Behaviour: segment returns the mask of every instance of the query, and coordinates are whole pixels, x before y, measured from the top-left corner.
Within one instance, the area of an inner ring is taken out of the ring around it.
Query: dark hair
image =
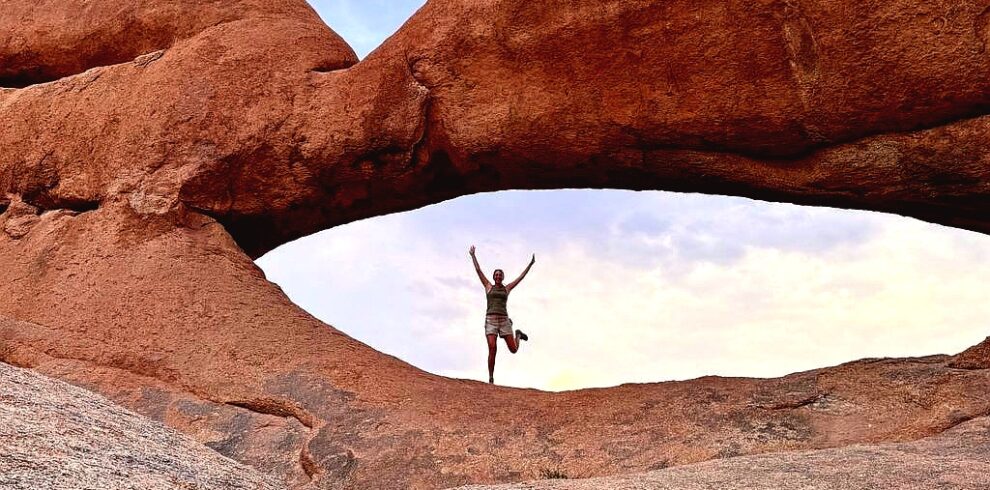
[[[493,275],[498,272],[502,272],[502,273],[504,277],[504,271],[501,269],[495,269],[493,273]]]

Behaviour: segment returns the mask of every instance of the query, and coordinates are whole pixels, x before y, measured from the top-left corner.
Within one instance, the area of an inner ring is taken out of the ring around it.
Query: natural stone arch
[[[9,41],[0,45],[1,79],[16,89],[0,90],[0,191],[8,196],[0,220],[0,316],[16,320],[0,322],[0,358],[82,384],[299,486],[430,487],[534,477],[543,463],[613,474],[730,455],[928,435],[990,410],[986,401],[964,395],[989,383],[983,370],[948,377],[947,357],[924,364],[864,363],[770,381],[713,379],[557,394],[502,389],[429,375],[359,343],[298,310],[249,260],[280,243],[336,224],[480,191],[516,188],[601,187],[695,191],[894,212],[986,232],[988,88],[983,6],[971,1],[947,6],[899,2],[664,2],[432,0],[380,48],[362,62],[302,1],[211,3],[99,1],[46,4],[15,2],[0,13]],[[57,19],[75,19],[55,36],[32,34]],[[903,376],[928,397],[917,403],[904,391]],[[154,37],[140,38],[141,19],[155,24]],[[872,410],[873,403],[898,408],[897,416]],[[86,46],[74,60],[62,46]],[[111,50],[122,39],[136,51]],[[571,420],[571,407],[582,407],[581,420]],[[852,409],[836,414],[830,401]],[[165,6],[183,15],[161,15]]]
[[[513,2],[431,1],[388,41],[363,62],[300,1],[265,4],[245,0],[229,8],[176,0],[166,5],[184,15],[167,16],[149,4],[135,2],[124,11],[100,2],[49,7],[15,3],[1,18],[14,39],[0,55],[8,79],[45,79],[160,48],[165,52],[0,96],[9,122],[3,133],[2,187],[48,208],[128,197],[138,210],[168,211],[180,203],[219,219],[252,257],[292,238],[351,220],[414,207],[471,192],[517,188],[596,187],[685,190],[894,212],[985,232],[987,162],[984,154],[990,66],[981,47],[982,4],[973,1],[946,7],[911,2],[840,5],[770,1],[755,4],[676,2],[556,2],[529,4]],[[58,13],[80,19],[57,37],[26,34],[59,18]],[[157,34],[146,40],[141,21],[155,23]],[[118,49],[123,40],[134,52],[92,55]],[[63,46],[81,46],[70,56]]]

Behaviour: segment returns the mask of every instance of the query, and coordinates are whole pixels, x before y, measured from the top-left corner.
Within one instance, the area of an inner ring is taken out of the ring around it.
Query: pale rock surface
[[[984,490],[990,487],[990,419],[983,417],[962,424],[942,434],[910,443],[865,445],[855,445],[828,450],[786,452],[767,455],[741,457],[695,464],[641,474],[589,479],[558,479],[520,484],[464,486],[458,490],[788,490],[852,490],[875,489],[906,490]]]
[[[274,490],[286,488],[278,480],[223,456],[203,446],[189,437],[114,404],[102,396],[31,371],[0,363],[0,488],[12,490],[124,489],[145,490]]]

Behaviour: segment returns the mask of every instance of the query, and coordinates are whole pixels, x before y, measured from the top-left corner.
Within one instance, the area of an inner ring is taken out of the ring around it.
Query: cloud
[[[486,351],[482,328],[485,297],[466,251],[474,243],[486,273],[499,266],[512,278],[522,270],[534,250],[538,262],[508,303],[514,323],[532,337],[515,356],[501,345],[495,379],[512,386],[560,389],[691,378],[711,374],[730,376],[776,376],[866,357],[920,355],[957,352],[980,341],[990,330],[990,302],[985,301],[985,279],[990,271],[990,239],[984,236],[889,215],[764,203],[745,199],[649,192],[599,191],[499,192],[466,197],[411,212],[341,226],[282,247],[260,259],[258,264],[301,306],[360,340],[430,371],[454,377],[486,378]]]
[[[684,266],[704,261],[725,264],[741,259],[751,247],[769,247],[810,252],[824,252],[865,242],[884,217],[875,213],[854,213],[782,204],[773,205],[741,198],[655,192],[562,190],[551,192],[510,191],[465,197],[425,208],[409,218],[418,227],[434,230],[435,244],[440,247],[455,238],[451,233],[469,233],[473,240],[493,244],[503,241],[526,240],[534,250],[558,249],[578,240],[595,249],[595,254],[639,267],[664,265],[669,273],[680,273]],[[433,211],[434,207],[443,208],[442,212]]]

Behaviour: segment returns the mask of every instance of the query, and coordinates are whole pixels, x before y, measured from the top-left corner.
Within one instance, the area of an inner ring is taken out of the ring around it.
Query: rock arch
[[[0,359],[80,383],[293,484],[320,487],[430,487],[532,478],[543,463],[612,474],[732,455],[921,437],[990,411],[987,403],[964,395],[989,383],[984,369],[948,376],[950,358],[860,363],[773,380],[711,379],[555,394],[497,388],[429,375],[361,344],[301,311],[263,277],[250,259],[293,238],[348,221],[411,208],[472,192],[514,188],[611,187],[709,192],[801,203],[880,210],[987,232],[990,76],[984,49],[984,6],[972,0],[947,6],[912,2],[724,2],[431,0],[401,30],[363,61],[300,0],[217,2],[12,2],[0,15],[8,41],[0,47],[0,190],[5,195],[0,223]],[[871,409],[876,403],[897,409],[897,416]]]

